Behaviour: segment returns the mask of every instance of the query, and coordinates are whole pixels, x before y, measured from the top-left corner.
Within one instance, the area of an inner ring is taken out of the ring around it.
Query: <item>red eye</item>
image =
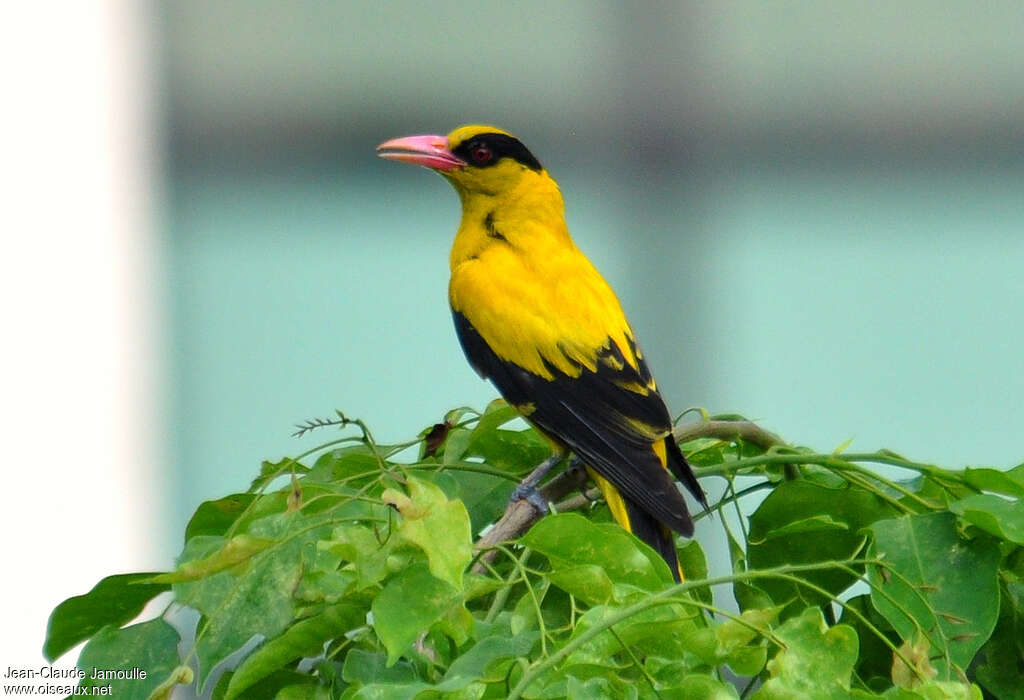
[[[479,164],[484,164],[490,161],[492,157],[492,152],[486,145],[478,144],[471,148],[471,156],[474,161]]]

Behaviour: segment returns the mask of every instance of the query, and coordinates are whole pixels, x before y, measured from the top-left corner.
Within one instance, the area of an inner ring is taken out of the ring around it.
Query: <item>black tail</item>
[[[669,435],[666,439],[667,447],[668,465],[671,471],[686,487],[689,492],[699,501],[706,511],[709,507],[703,490],[696,478],[689,463],[681,451],[673,436]]]
[[[683,573],[680,567],[675,546],[675,534],[667,527],[624,497],[624,501],[630,522],[630,529],[633,534],[652,548],[665,560],[676,582],[683,581]]]

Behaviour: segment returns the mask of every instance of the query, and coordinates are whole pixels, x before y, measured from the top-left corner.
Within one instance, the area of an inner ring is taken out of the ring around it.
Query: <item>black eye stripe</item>
[[[518,139],[504,134],[494,133],[483,133],[468,139],[453,149],[453,153],[475,167],[488,167],[497,163],[504,158],[510,158],[533,170],[539,171],[543,169],[540,163],[526,148]],[[485,162],[479,162],[474,156],[475,150],[481,146],[490,150],[491,158]]]

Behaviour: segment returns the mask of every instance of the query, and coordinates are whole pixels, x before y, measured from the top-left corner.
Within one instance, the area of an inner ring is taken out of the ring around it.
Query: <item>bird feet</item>
[[[549,510],[548,505],[535,486],[556,466],[566,457],[565,452],[557,451],[542,462],[516,487],[510,498],[510,502],[525,500],[535,507],[540,514],[546,514]]]
[[[585,470],[585,466],[582,460],[577,456],[574,453],[570,458],[567,466],[566,471],[571,472],[580,471]]]
[[[524,500],[528,502],[542,515],[547,514],[549,510],[549,506],[536,487],[532,485],[523,483],[517,486],[510,497],[510,502],[515,502],[520,500]]]

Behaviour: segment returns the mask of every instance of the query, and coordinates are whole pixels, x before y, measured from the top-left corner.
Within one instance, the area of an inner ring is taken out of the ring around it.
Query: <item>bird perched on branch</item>
[[[678,581],[681,577],[672,531],[691,537],[694,525],[674,476],[706,507],[705,495],[671,433],[671,418],[614,292],[572,241],[565,222],[563,201],[557,183],[519,140],[506,131],[490,126],[461,126],[445,136],[427,135],[396,138],[378,146],[381,158],[424,166],[444,176],[461,198],[462,216],[450,255],[449,299],[459,340],[470,362],[526,419],[553,442],[555,453],[528,477],[514,497],[536,498],[535,484],[570,453],[585,466],[600,489],[617,523],[654,548],[666,561]]]

